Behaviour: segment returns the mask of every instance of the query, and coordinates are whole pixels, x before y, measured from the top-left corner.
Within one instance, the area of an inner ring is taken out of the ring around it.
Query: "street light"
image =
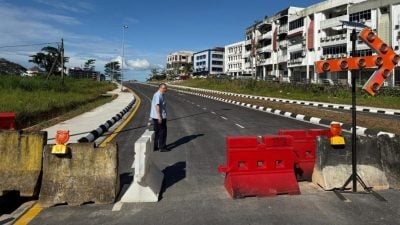
[[[125,31],[128,27],[127,25],[123,25],[123,33],[122,48],[122,53],[121,68],[121,91],[123,91],[123,72],[124,56],[124,45],[125,35]]]

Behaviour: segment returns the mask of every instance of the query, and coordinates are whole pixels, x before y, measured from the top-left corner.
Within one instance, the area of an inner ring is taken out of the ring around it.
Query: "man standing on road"
[[[155,150],[159,149],[162,153],[163,152],[167,151],[166,147],[167,129],[167,120],[166,103],[165,94],[167,90],[167,87],[165,83],[161,83],[159,86],[159,90],[153,95],[153,100],[152,98],[150,117],[152,117],[155,134],[154,150]]]

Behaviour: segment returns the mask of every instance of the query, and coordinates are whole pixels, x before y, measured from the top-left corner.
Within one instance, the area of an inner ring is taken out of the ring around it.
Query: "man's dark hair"
[[[168,86],[164,83],[160,83],[162,84],[159,84],[159,88],[161,88],[162,86],[166,86],[164,87]]]

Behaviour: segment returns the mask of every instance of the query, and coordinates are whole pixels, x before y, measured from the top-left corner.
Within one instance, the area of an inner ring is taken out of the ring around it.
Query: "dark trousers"
[[[166,149],[167,127],[167,121],[166,119],[162,119],[162,123],[160,124],[157,119],[153,119],[153,123],[155,135],[155,141],[154,143],[155,149]]]

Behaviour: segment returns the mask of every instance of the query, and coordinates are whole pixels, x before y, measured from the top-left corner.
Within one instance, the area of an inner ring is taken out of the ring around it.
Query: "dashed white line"
[[[236,123],[235,125],[243,129],[244,128],[246,127],[241,126],[241,125]]]
[[[203,110],[207,110],[207,108],[203,108]]]
[[[215,115],[216,113],[212,111],[211,113]]]
[[[220,116],[222,119],[227,120],[228,120],[226,117]]]
[[[200,107],[200,105],[197,105],[197,107]]]

